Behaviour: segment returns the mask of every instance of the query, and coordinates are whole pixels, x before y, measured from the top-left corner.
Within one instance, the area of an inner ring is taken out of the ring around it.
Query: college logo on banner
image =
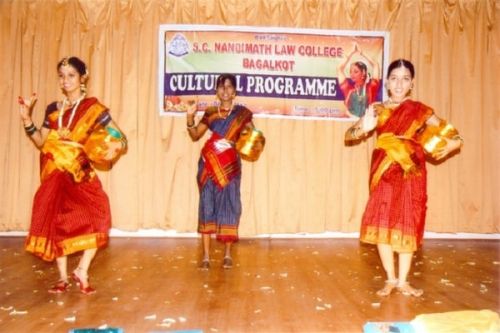
[[[233,73],[237,79],[237,94],[236,103],[245,105],[257,116],[347,120],[353,120],[363,115],[368,104],[383,100],[382,71],[387,62],[388,32],[344,31],[225,26],[189,25],[162,25],[159,32],[160,54],[159,78],[160,114],[183,114],[189,102],[196,101],[200,112],[217,103],[215,96],[215,81],[221,73]]]

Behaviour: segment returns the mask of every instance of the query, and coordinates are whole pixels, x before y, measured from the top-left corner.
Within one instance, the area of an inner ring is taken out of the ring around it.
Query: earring
[[[412,92],[413,86],[411,86],[406,96],[410,96]]]
[[[87,92],[87,88],[85,84],[83,83],[80,84],[80,89],[81,93],[85,94]]]

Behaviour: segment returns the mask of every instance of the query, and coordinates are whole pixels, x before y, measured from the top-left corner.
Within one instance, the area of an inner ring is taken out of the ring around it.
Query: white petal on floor
[[[487,289],[486,285],[482,284],[480,284],[480,293],[484,294],[488,292],[488,287]]]
[[[268,286],[263,286],[259,288],[261,289],[259,290],[266,292],[274,292],[274,289],[272,287]]]
[[[76,316],[71,316],[69,317],[65,317],[64,320],[66,322],[75,322],[76,320]]]
[[[8,314],[12,316],[15,315],[25,315],[29,312],[25,310],[18,310],[20,311],[13,309],[15,310],[13,310]]]
[[[440,283],[444,284],[449,283],[450,283],[450,280],[442,278],[441,277]]]
[[[176,323],[176,320],[172,318],[166,318],[162,320],[162,323],[169,323],[171,324]]]
[[[455,286],[454,284],[449,281],[451,280],[445,279],[442,278],[440,281],[440,283],[444,284],[445,285],[450,287],[454,287]]]
[[[156,320],[157,316],[156,318],[156,314],[151,314],[153,315],[148,315],[143,318],[146,320]]]

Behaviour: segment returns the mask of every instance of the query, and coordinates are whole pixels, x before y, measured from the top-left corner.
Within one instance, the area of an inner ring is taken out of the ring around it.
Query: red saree
[[[25,244],[25,250],[47,261],[52,261],[57,257],[71,254],[82,250],[106,246],[108,239],[108,232],[111,225],[111,218],[109,201],[93,168],[82,148],[92,132],[106,125],[111,120],[107,108],[101,104],[94,98],[87,98],[82,101],[76,111],[73,123],[69,128],[70,134],[66,139],[57,132],[59,111],[54,103],[47,108],[44,126],[49,128],[49,134],[41,150],[41,184],[34,197],[31,225]],[[63,117],[63,123],[68,123],[70,112],[66,112]]]
[[[375,244],[379,243],[390,244],[396,252],[414,252],[422,242],[424,229],[427,197],[426,180],[425,155],[421,145],[416,141],[419,130],[425,127],[425,122],[433,113],[432,109],[418,102],[407,100],[394,109],[386,108],[379,110],[378,124],[376,129],[378,137],[373,153],[370,174],[370,196],[363,216],[360,237],[360,241]]]
[[[206,142],[200,153],[204,162],[204,168],[199,174],[198,179],[198,183],[200,190],[204,187],[208,179],[211,179],[219,189],[223,189],[235,177],[241,174],[241,168],[239,160],[239,156],[234,146],[234,144],[243,130],[252,119],[252,113],[245,108],[238,107],[238,111],[233,113],[233,116],[228,119],[227,122],[219,122],[217,125],[212,123],[218,120],[217,113],[211,108],[207,109],[202,120],[213,131],[211,136]],[[221,139],[225,139],[231,144],[231,148],[220,151],[217,147],[217,142]]]
[[[200,179],[199,187],[202,188],[208,179],[209,176],[215,184],[220,189],[224,188],[230,181],[240,173],[240,166],[236,149],[231,147],[222,151],[217,148],[217,143],[222,137],[215,132],[214,132],[202,148],[201,155],[205,162],[206,173]]]

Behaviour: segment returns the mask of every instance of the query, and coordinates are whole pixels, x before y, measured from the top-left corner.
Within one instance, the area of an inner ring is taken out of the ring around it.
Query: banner
[[[160,114],[182,114],[186,108],[186,104],[196,100],[199,111],[204,111],[207,107],[218,103],[215,97],[215,80],[222,73],[231,73],[237,77],[237,96],[234,103],[243,104],[257,116],[324,119],[353,120],[363,115],[368,104],[383,99],[382,78],[383,69],[387,67],[388,41],[388,32],[374,31],[346,31],[230,26],[188,25],[161,25],[159,32],[159,96]]]

